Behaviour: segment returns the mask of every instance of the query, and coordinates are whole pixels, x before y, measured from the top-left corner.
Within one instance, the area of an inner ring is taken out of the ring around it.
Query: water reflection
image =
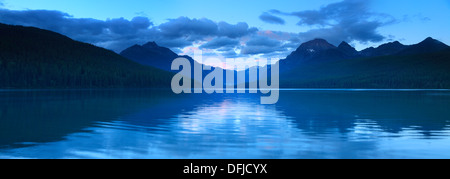
[[[404,91],[400,92],[378,91],[282,91],[277,105],[260,105],[260,95],[241,94],[191,95],[177,95],[161,90],[111,90],[107,91],[90,91],[0,92],[0,158],[200,158],[450,158],[450,112],[447,108],[450,104],[450,93],[439,91]]]

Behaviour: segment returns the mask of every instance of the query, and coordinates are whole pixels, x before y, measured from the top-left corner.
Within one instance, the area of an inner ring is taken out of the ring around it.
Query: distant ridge
[[[449,48],[449,46],[437,40],[430,37],[428,37],[420,43],[408,46],[408,47],[400,52],[398,53],[402,55],[407,55],[425,53],[436,52],[444,50]]]
[[[303,65],[306,63],[317,63],[328,62],[338,60],[359,58],[366,57],[374,57],[394,55],[409,55],[440,51],[449,48],[447,45],[435,39],[429,37],[417,44],[411,45],[404,45],[397,41],[383,44],[375,48],[373,47],[368,48],[361,51],[357,51],[347,43],[343,41],[337,48],[323,39],[315,39],[302,44],[293,52],[280,63],[290,69],[294,66]]]
[[[358,52],[353,50],[348,44],[343,42],[337,48],[329,47],[324,50],[316,50],[311,46],[312,50],[304,50],[304,47],[317,42],[317,39],[303,44],[298,49],[285,59],[280,60],[281,78],[282,87],[295,88],[372,88],[395,89],[401,88],[408,89],[450,89],[450,47],[443,43],[432,38],[428,38],[418,44],[410,45],[404,45],[397,41],[383,44],[375,48],[372,47]],[[322,45],[327,43],[321,41]]]
[[[360,52],[361,56],[370,57],[380,56],[393,55],[399,53],[409,47],[405,45],[404,45],[397,41],[393,42],[391,42],[384,44],[383,44],[376,48],[371,47],[363,50]]]

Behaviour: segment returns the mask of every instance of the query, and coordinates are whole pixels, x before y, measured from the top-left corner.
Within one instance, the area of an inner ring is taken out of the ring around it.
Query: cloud
[[[205,18],[200,19],[184,17],[169,19],[164,23],[156,25],[145,16],[139,16],[131,19],[117,18],[102,20],[87,18],[76,18],[66,13],[60,11],[40,10],[9,10],[0,8],[0,23],[17,25],[32,26],[57,32],[79,41],[86,42],[118,52],[135,44],[144,44],[150,41],[154,41],[158,44],[172,49],[177,52],[185,52],[187,48],[200,48],[227,57],[233,57],[255,55],[267,57],[273,56],[284,57],[303,42],[317,38],[323,38],[336,45],[342,41],[366,43],[371,42],[380,42],[392,37],[386,37],[378,32],[378,28],[397,22],[394,18],[389,15],[371,12],[367,1],[351,0],[343,0],[343,1],[326,5],[318,9],[293,12],[284,12],[274,9],[263,13],[259,18],[265,22],[275,24],[286,24],[284,20],[277,16],[288,16],[299,18],[297,25],[306,26],[309,30],[299,33],[265,30],[260,30],[243,22],[232,24],[222,21],[218,22]],[[428,18],[421,16],[424,21]]]
[[[245,44],[248,46],[262,46],[271,47],[275,47],[280,45],[280,42],[277,40],[271,39],[267,37],[261,36],[257,36],[255,37],[254,37]]]
[[[180,17],[176,19],[171,19],[167,22],[162,24],[158,27],[162,34],[168,37],[177,38],[184,37],[189,39],[193,41],[199,40],[203,40],[208,37],[222,37],[237,38],[245,36],[253,33],[258,30],[255,28],[249,28],[248,24],[243,22],[238,23],[234,25],[225,22],[221,22],[217,23],[211,20],[205,18],[199,19],[192,19],[185,17]]]
[[[286,50],[285,49],[281,49],[281,42],[277,40],[269,38],[270,37],[260,36],[258,35],[253,37],[246,43],[241,52],[243,54],[253,55],[266,53],[270,53],[282,50]]]
[[[14,10],[0,9],[0,22],[8,24],[16,25],[31,26],[53,31],[63,34],[77,40],[97,45],[114,50],[119,50],[119,48],[125,48],[125,45],[133,45],[133,43],[140,41],[141,38],[156,33],[149,28],[153,25],[147,17],[136,17],[131,20],[120,18],[104,20],[100,20],[89,18],[74,18],[68,14],[59,11],[41,10],[28,10],[18,11]]]
[[[183,37],[188,38],[192,40],[202,40],[202,38],[217,35],[218,27],[216,23],[208,19],[202,18],[204,19],[192,19],[185,17],[180,17],[176,19],[169,19],[169,21],[160,25],[158,27],[161,32],[161,34],[167,37],[174,38],[179,38]]]
[[[220,38],[216,38],[200,46],[201,50],[202,48],[211,49],[215,49],[227,47],[234,47],[238,45],[240,41],[236,39],[232,39],[227,37],[218,37]]]
[[[129,34],[133,34],[137,33],[140,29],[148,29],[152,24],[147,17],[135,17],[130,21],[123,18],[112,19],[108,20],[105,22],[106,26],[106,28],[110,30],[113,34],[119,34],[124,35]]]
[[[271,10],[270,12],[276,14],[294,16],[300,19],[297,24],[301,26],[306,26],[311,28],[310,30],[299,34],[302,39],[309,40],[316,38],[324,38],[334,44],[338,44],[342,41],[357,41],[362,43],[375,42],[380,42],[386,39],[386,37],[377,31],[379,28],[396,22],[396,19],[391,16],[386,14],[376,13],[372,12],[369,7],[370,0],[368,1],[354,0],[343,0],[343,1],[326,5],[317,10],[308,10],[288,13],[277,10]]]
[[[270,47],[264,46],[246,46],[246,47],[242,49],[241,53],[243,54],[252,55],[263,54],[270,53],[274,52],[274,49]]]
[[[373,42],[380,42],[386,39],[386,37],[378,33],[376,30],[380,25],[378,22],[364,22],[356,24],[350,23],[343,23],[329,28],[313,29],[306,32],[299,33],[299,36],[303,39],[310,40],[316,38],[321,38],[325,39],[331,43],[338,44],[343,41],[351,42],[352,41],[358,41],[362,43]]]
[[[146,17],[139,16],[135,17],[130,20],[123,18],[115,18],[104,20],[100,20],[89,18],[76,18],[66,13],[60,11],[42,10],[16,10],[0,9],[0,22],[3,23],[15,25],[32,26],[60,33],[76,40],[89,43],[119,52],[124,49],[135,44],[143,44],[151,41],[155,41],[159,44],[174,49],[190,46],[197,42],[201,42],[207,39],[218,39],[208,44],[209,48],[213,48],[215,43],[225,43],[224,38],[234,39],[233,42],[237,46],[236,39],[256,33],[258,29],[249,27],[248,24],[243,22],[235,24],[230,24],[226,22],[217,22],[204,18],[200,19],[181,17],[174,19],[169,19],[164,23],[156,26]]]
[[[158,38],[152,37],[148,39],[155,39],[154,42],[155,40],[158,44],[159,45],[170,48],[182,48],[193,45],[192,44],[192,42],[187,40],[187,39],[180,38],[174,39],[162,38]]]
[[[417,20],[422,22],[426,22],[431,21],[431,18],[424,16],[420,13],[419,14],[409,15],[404,15],[402,21],[407,22],[413,21],[417,21]]]
[[[233,49],[228,49],[230,50],[226,50],[220,51],[220,53],[221,55],[227,58],[235,58],[244,57],[241,55],[237,54],[235,50]]]
[[[254,33],[258,31],[258,29],[253,27],[254,28],[250,28],[247,23],[241,22],[234,25],[224,22],[219,22],[218,25],[218,36],[225,36],[231,38],[237,38],[249,35]]]
[[[263,14],[259,16],[260,20],[261,20],[267,23],[273,24],[277,24],[284,25],[285,23],[285,21],[281,18],[273,15],[267,12],[264,12]]]

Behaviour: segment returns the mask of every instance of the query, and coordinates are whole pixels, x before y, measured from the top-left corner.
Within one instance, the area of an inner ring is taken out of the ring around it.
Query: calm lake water
[[[173,95],[170,91],[158,90],[95,90],[91,91],[0,91],[0,158],[203,158],[378,158],[450,158],[450,91],[371,91],[297,90],[281,91],[279,102],[275,105],[260,105],[260,94]]]

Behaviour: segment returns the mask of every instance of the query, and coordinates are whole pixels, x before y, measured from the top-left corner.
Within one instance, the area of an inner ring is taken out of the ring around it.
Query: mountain
[[[376,48],[373,48],[373,47],[365,49],[360,52],[362,56],[368,57],[372,57],[392,55],[409,55],[425,53],[432,52],[436,52],[441,51],[450,47],[445,44],[437,40],[430,37],[427,38],[418,44],[408,45],[404,45],[397,41],[384,44],[383,44]]]
[[[346,42],[345,41],[343,42],[337,47],[339,51],[340,51],[346,55],[350,57],[353,57],[358,55],[359,53],[355,48],[351,46]]]
[[[282,59],[280,63],[282,67],[282,73],[289,71],[301,65],[308,65],[314,63],[326,63],[334,61],[367,57],[366,58],[395,55],[409,55],[440,51],[450,47],[439,41],[430,37],[419,43],[412,45],[404,45],[397,41],[383,44],[375,48],[373,47],[368,48],[361,51],[358,51],[346,42],[342,42],[337,48],[323,39],[316,39],[304,43],[299,46],[299,48],[284,59]]]
[[[119,54],[126,58],[127,58],[143,65],[145,65],[155,67],[168,71],[170,71],[171,66],[171,62],[175,59],[179,57],[178,55],[169,49],[165,47],[161,47],[159,46],[154,42],[149,42],[149,43],[142,45],[135,45],[126,49]]]
[[[188,59],[191,63],[191,77],[194,78],[194,65],[198,65],[199,63],[191,57],[186,55],[177,55],[176,53],[165,47],[161,47],[154,42],[149,42],[141,46],[142,45],[135,45],[128,48],[121,52],[120,55],[143,65],[154,67],[167,71],[174,72],[178,71],[172,71],[171,67],[173,60],[180,57]],[[202,78],[204,79],[209,73],[209,72],[214,70],[220,67],[211,67],[211,70],[209,71],[202,72]],[[227,86],[226,79],[226,74],[228,70],[224,70],[223,73],[224,78],[223,81],[224,86]],[[237,82],[237,74],[234,70],[235,76],[235,82]],[[193,80],[197,83],[198,81]],[[202,66],[207,66],[206,64]]]
[[[123,57],[111,51],[88,44],[75,41],[58,33],[31,27],[15,26],[0,24],[0,88],[117,88],[140,87],[169,87],[171,78],[174,74],[158,69],[138,64]]]
[[[327,42],[326,40],[322,39],[316,39],[309,41],[300,45],[300,47],[295,51],[298,52],[305,52],[311,54],[331,49],[336,48],[335,46]]]
[[[437,40],[430,37],[429,37],[417,44],[409,46],[398,53],[398,54],[403,55],[407,55],[424,53],[435,52],[441,51],[449,48],[449,46]]]
[[[192,68],[194,64],[199,64],[192,57],[185,55],[179,55],[174,52],[168,48],[157,45],[156,42],[149,42],[143,45],[135,45],[128,48],[122,51],[120,55],[126,58],[143,65],[153,67],[167,71],[175,72],[171,70],[171,66],[174,59],[179,58],[186,58],[191,62]]]
[[[338,60],[345,59],[351,57],[347,54],[350,50],[343,45],[339,48],[329,43],[323,39],[315,39],[302,44],[298,48],[284,59],[280,61],[280,71],[285,72],[290,70],[297,66],[310,64],[317,63],[329,62],[334,60]]]
[[[302,44],[296,49],[297,50],[293,52],[285,59],[289,59],[292,60],[291,63],[307,62],[313,60],[314,60],[323,54],[331,53],[329,52],[332,50],[337,48],[323,39],[315,39]]]
[[[405,45],[404,45],[397,41],[393,42],[391,42],[389,43],[383,44],[376,48],[371,47],[363,50],[360,52],[361,56],[368,57],[384,56],[389,55],[393,55],[398,53],[407,48],[409,47]]]
[[[397,41],[383,44],[375,48],[370,48],[358,51],[346,42],[343,42],[337,47],[329,43],[323,39],[315,39],[302,44],[285,59],[279,61],[280,65],[280,78],[282,87],[311,88],[311,87],[326,88],[450,88],[448,72],[448,53],[444,52],[449,46],[431,38],[427,38],[423,42],[413,45],[404,45]],[[172,60],[179,56],[166,48],[160,47],[153,42],[141,46],[136,45],[125,50],[121,54],[136,61],[146,65],[153,66],[166,70],[170,67]],[[198,63],[191,58],[187,56],[193,63]],[[203,78],[209,72],[203,72]],[[134,51],[135,54],[126,54]],[[167,54],[165,57],[160,54]],[[247,76],[249,70],[246,70]],[[246,82],[250,82],[247,78]]]
[[[450,89],[450,48],[441,51],[409,55],[395,55],[364,58],[358,58],[335,61],[324,63],[318,63],[298,66],[280,76],[282,87],[291,88],[361,88],[370,89],[374,88],[393,89]]]
[[[338,47],[334,47],[323,40],[315,40],[302,44],[298,49],[285,59],[280,61],[280,82],[282,87],[297,88],[409,88],[440,88],[450,89],[450,47],[443,43],[432,38],[428,38],[418,44],[410,45],[404,45],[397,41],[383,44],[378,47],[365,49],[361,51],[357,51],[346,42],[342,42]]]

